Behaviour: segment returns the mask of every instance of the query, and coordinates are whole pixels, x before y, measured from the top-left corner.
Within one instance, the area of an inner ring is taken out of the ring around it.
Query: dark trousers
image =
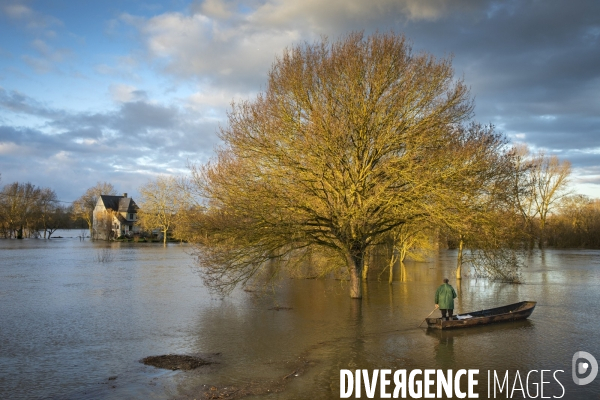
[[[446,318],[447,313],[448,313],[448,317],[447,320],[451,320],[453,315],[453,309],[440,309],[442,316],[442,320]]]

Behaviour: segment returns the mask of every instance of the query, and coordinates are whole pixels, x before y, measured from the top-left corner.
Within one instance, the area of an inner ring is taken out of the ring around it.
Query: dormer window
[[[134,214],[132,213],[129,214],[129,219],[132,220],[134,219]]]

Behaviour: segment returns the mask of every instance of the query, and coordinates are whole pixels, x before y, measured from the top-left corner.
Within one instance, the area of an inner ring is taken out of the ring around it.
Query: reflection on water
[[[561,380],[567,392],[594,399],[600,395],[600,378],[588,386],[576,387],[570,379],[571,358],[576,351],[585,350],[600,359],[599,313],[600,251],[550,251],[532,253],[523,285],[509,285],[466,279],[461,283],[451,282],[459,291],[455,313],[479,310],[524,300],[534,300],[539,303],[529,320],[446,332],[433,331],[417,327],[433,307],[433,294],[444,276],[452,276],[456,253],[443,251],[438,258],[427,263],[406,263],[404,282],[369,282],[363,301],[350,300],[345,282],[314,280],[284,280],[275,294],[261,295],[237,291],[225,299],[209,295],[193,271],[193,261],[182,245],[158,246],[150,244],[111,244],[64,238],[55,240],[0,240],[0,398],[120,399],[125,398],[193,398],[204,385],[246,387],[257,383],[284,382],[285,390],[266,396],[270,399],[339,398],[339,369],[462,369],[480,369],[482,383],[487,370],[528,371],[532,369],[564,370]],[[212,368],[185,372],[165,372],[137,362],[147,356],[169,353],[220,353],[220,363]],[[481,386],[481,397],[485,398],[485,386]]]

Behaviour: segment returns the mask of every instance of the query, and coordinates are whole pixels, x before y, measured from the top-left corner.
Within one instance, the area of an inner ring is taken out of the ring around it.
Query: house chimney
[[[127,193],[123,193],[123,197],[126,198],[127,198]]]

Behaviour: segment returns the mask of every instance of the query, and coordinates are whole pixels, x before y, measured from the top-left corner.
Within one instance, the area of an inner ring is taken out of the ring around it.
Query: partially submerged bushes
[[[494,281],[510,283],[522,283],[521,269],[526,266],[524,260],[524,251],[506,248],[498,249],[487,249],[469,250],[465,255],[462,262],[473,270],[473,277],[478,278],[485,278]]]

